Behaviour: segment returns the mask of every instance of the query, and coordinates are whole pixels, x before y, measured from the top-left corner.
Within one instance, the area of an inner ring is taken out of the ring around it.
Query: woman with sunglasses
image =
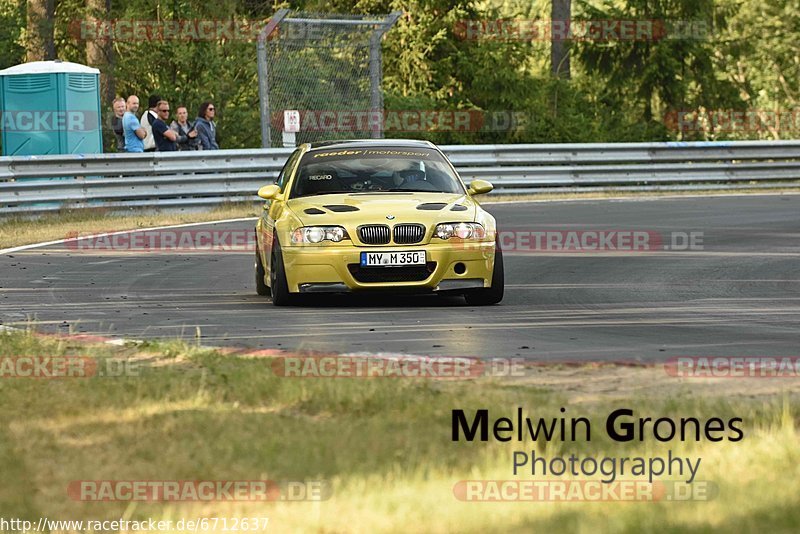
[[[214,121],[215,115],[215,106],[210,102],[205,102],[200,105],[198,116],[195,122],[195,128],[199,140],[203,150],[218,150],[219,146],[216,139],[216,126]]]

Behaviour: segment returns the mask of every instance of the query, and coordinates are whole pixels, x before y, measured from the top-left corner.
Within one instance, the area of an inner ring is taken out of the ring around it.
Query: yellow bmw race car
[[[267,202],[256,226],[256,287],[259,295],[272,295],[273,304],[280,306],[291,304],[298,294],[327,292],[396,291],[441,292],[463,294],[468,305],[494,305],[503,299],[504,277],[502,254],[496,240],[496,221],[472,197],[492,191],[490,182],[475,180],[466,187],[445,155],[431,142],[403,140],[361,140],[304,144],[291,154],[274,184],[263,186],[257,194]]]

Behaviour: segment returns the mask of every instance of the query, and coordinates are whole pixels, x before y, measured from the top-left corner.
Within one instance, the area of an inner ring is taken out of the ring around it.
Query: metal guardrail
[[[508,145],[442,146],[464,180],[487,179],[494,183],[496,192],[504,194],[611,190],[632,191],[757,188],[800,188],[800,141],[756,141],[731,142]],[[258,188],[276,178],[292,149],[249,149],[170,153],[72,155],[0,157],[0,215],[42,213],[68,208],[108,208],[116,211],[138,207],[182,209],[214,206],[227,202],[255,202]]]

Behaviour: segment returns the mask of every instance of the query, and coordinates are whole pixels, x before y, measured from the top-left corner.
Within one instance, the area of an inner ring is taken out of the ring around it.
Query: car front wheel
[[[490,287],[481,289],[473,290],[465,294],[466,304],[471,305],[480,306],[496,304],[503,300],[504,292],[504,269],[502,252],[498,244],[496,247],[493,273]]]
[[[282,256],[280,245],[276,237],[272,249],[270,276],[272,299],[274,305],[279,306],[287,306],[293,303],[293,296],[289,291],[285,273],[285,268]]]
[[[261,255],[257,244],[256,247],[255,270],[255,281],[257,294],[261,296],[269,296],[271,293],[270,288],[265,281],[265,270],[261,259]]]

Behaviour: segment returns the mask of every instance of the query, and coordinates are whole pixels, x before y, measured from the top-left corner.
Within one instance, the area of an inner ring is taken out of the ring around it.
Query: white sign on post
[[[298,133],[300,130],[300,115],[298,110],[284,110],[284,132],[289,133]]]
[[[282,135],[283,147],[292,147],[296,146],[296,138],[295,134],[300,131],[300,115],[298,110],[284,110],[284,126]]]

